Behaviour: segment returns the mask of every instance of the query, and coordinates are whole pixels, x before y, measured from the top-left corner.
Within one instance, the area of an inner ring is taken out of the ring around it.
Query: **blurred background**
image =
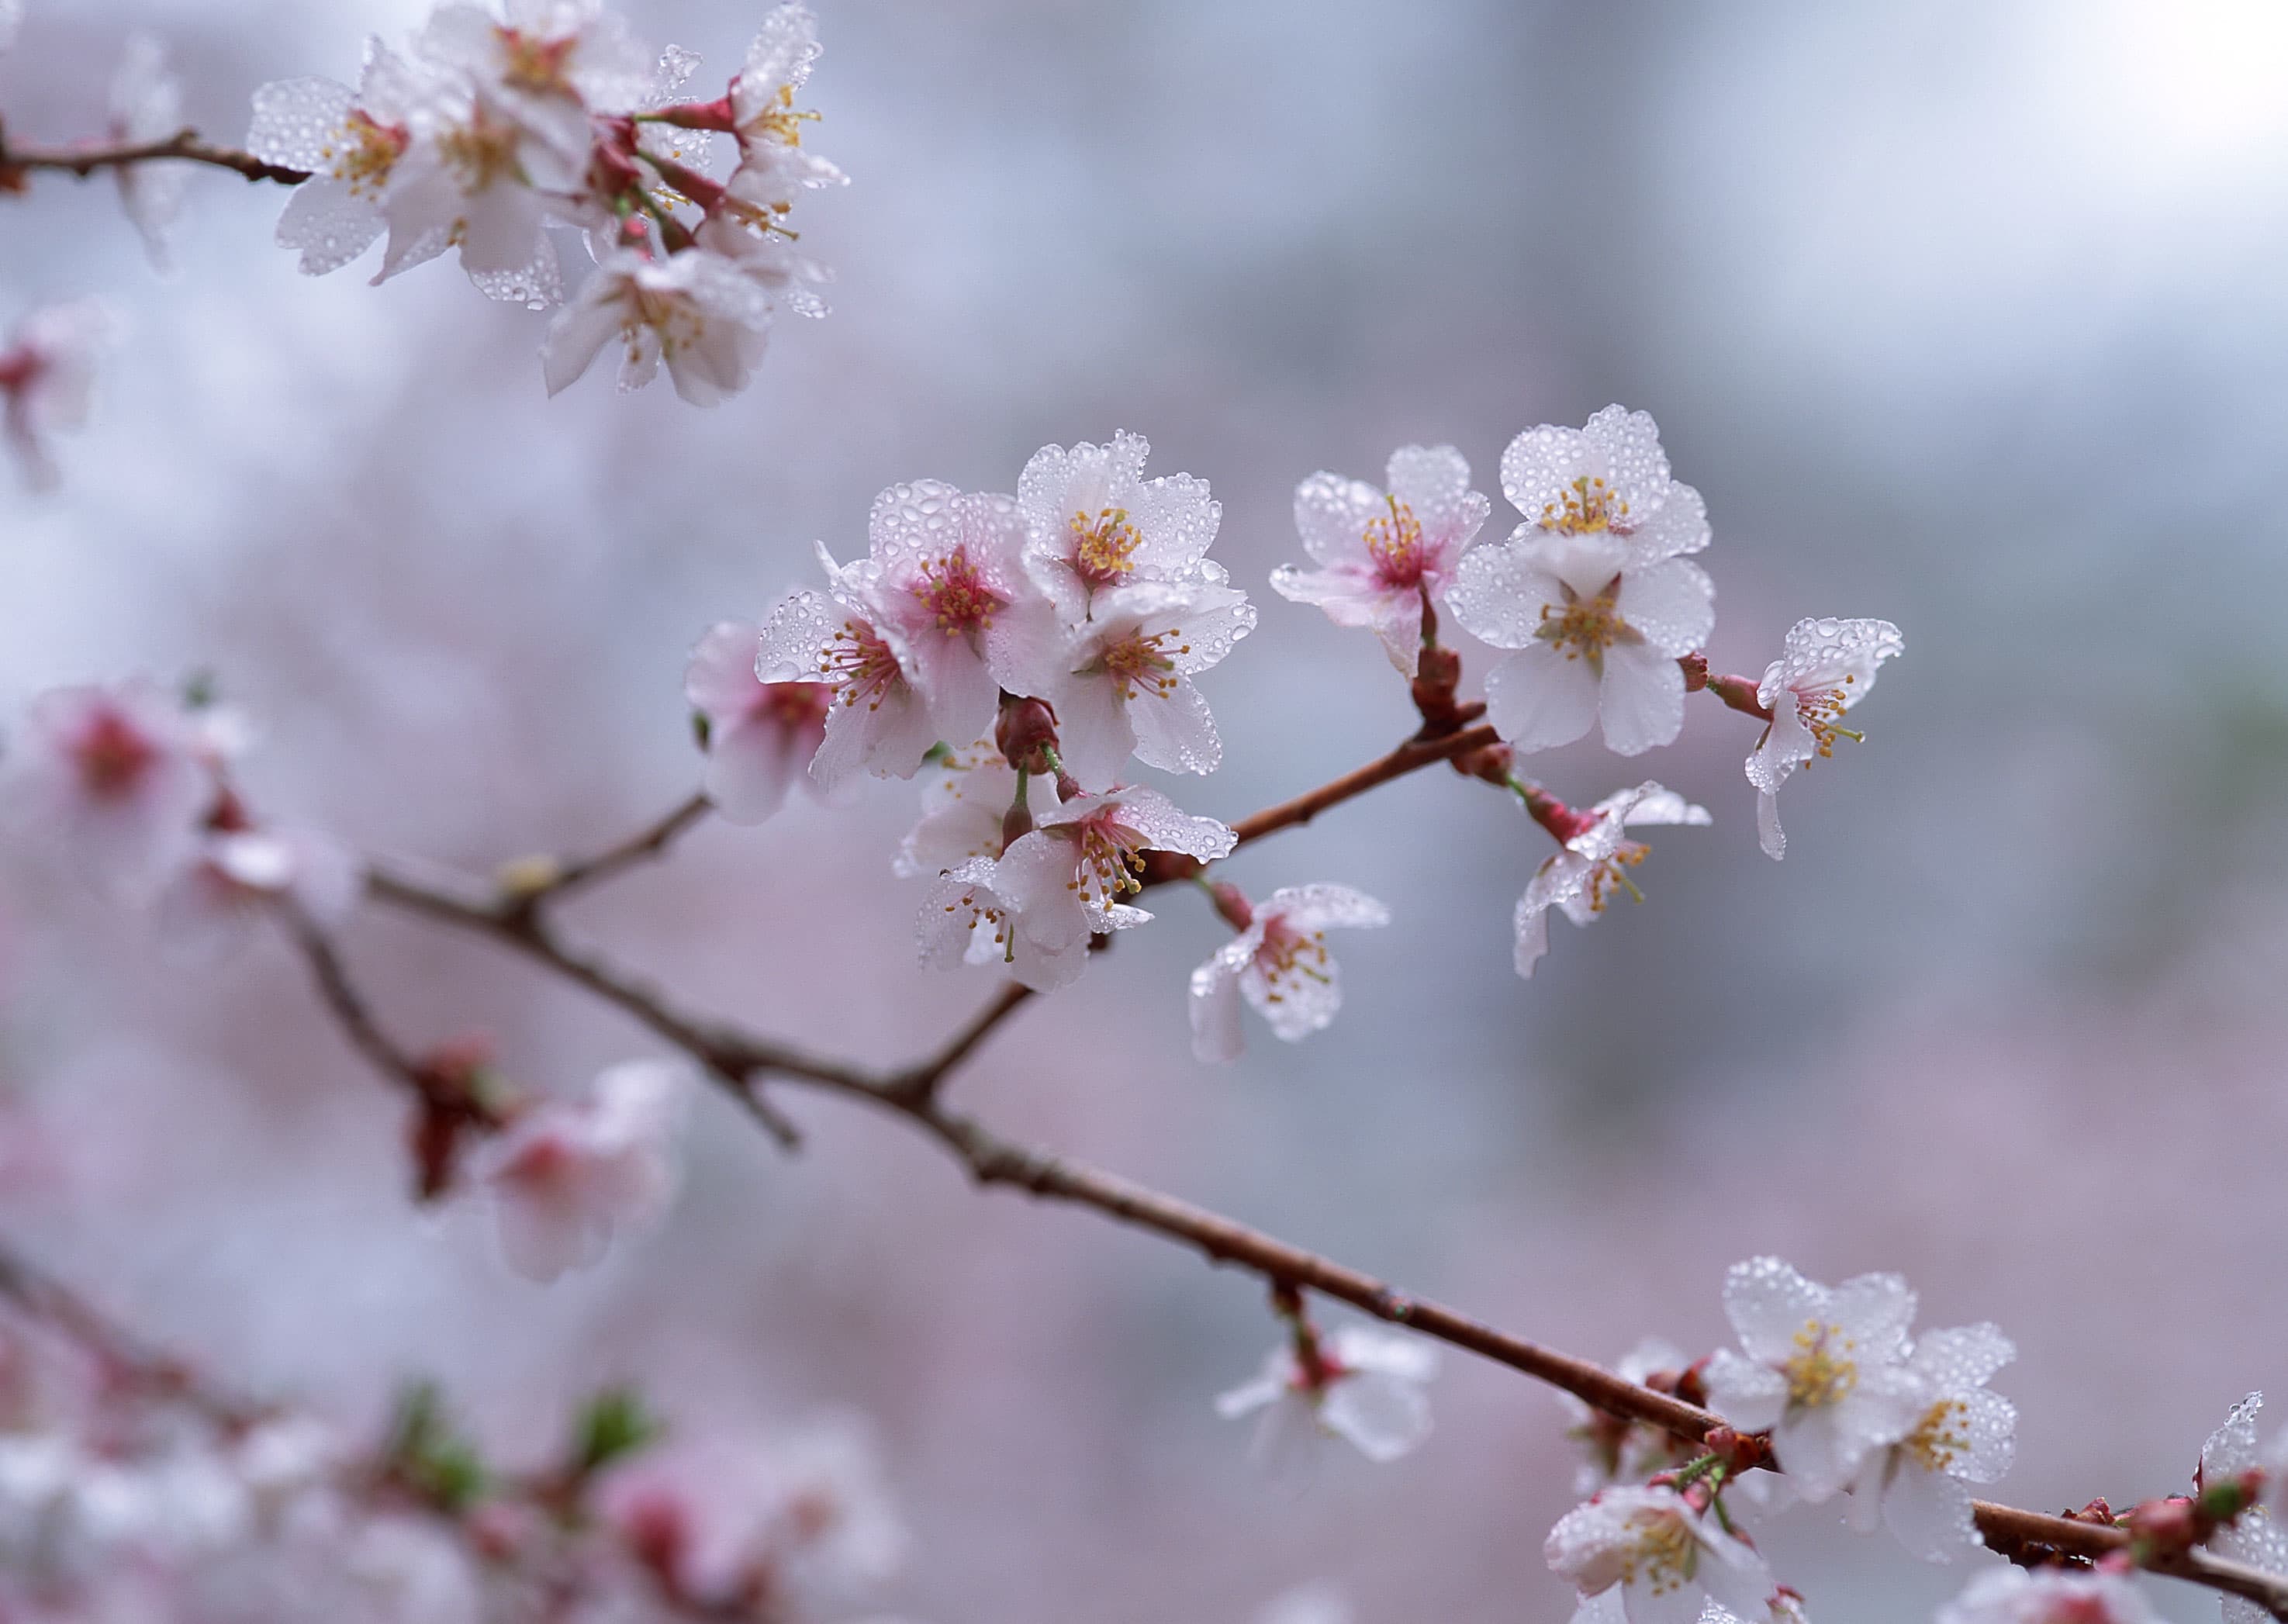
[[[2283,1292],[2288,686],[2276,644],[2288,584],[2288,11],[2275,0],[1732,5],[825,0],[814,143],[854,180],[802,204],[804,245],[839,270],[829,321],[783,323],[758,385],[713,414],[592,378],[552,403],[536,357],[545,318],[486,302],[446,263],[371,289],[371,263],[310,281],[269,240],[282,193],[200,175],[171,282],[152,275],[108,186],[46,179],[0,212],[0,323],[47,298],[100,292],[132,322],[54,496],[0,490],[0,683],[9,707],[57,682],[208,668],[264,727],[249,779],[261,802],[379,851],[473,867],[616,836],[696,782],[679,685],[691,640],[806,577],[813,539],[852,554],[878,487],[921,475],[1005,490],[1036,447],[1134,429],[1224,502],[1219,557],[1262,599],[1259,630],[1204,683],[1229,747],[1219,775],[1165,784],[1188,807],[1235,819],[1386,749],[1412,717],[1373,640],[1270,595],[1297,479],[1322,466],[1375,479],[1394,445],[1451,440],[1484,476],[1518,429],[1622,402],[1650,411],[1715,523],[1716,668],[1757,674],[1799,614],[1885,615],[1907,633],[1855,746],[1787,792],[1788,861],[1757,852],[1744,718],[1698,703],[1678,745],[1637,764],[1577,748],[1532,764],[1557,793],[1585,802],[1650,772],[1712,808],[1716,826],[1663,834],[1634,906],[1555,940],[1530,986],[1510,971],[1510,907],[1547,843],[1503,796],[1429,772],[1246,852],[1231,871],[1249,889],[1339,879],[1391,902],[1394,925],[1340,941],[1350,998],[1332,1033],[1212,1070],[1190,1059],[1181,988],[1222,931],[1189,894],[970,1066],[957,1094],[989,1118],[1580,1353],[1610,1359],[1649,1331],[1700,1351],[1723,1341],[1722,1269],[1768,1249],[1825,1279],[1896,1268],[1921,1287],[1926,1326],[1995,1319],[2016,1338],[2021,1462],[2001,1494],[2042,1509],[2180,1488],[2229,1402],[2288,1376]],[[1210,1399],[1251,1372],[1275,1335],[1255,1287],[1092,1216],[980,1194],[901,1127],[782,1090],[812,1142],[793,1160],[704,1100],[671,1221],[552,1290],[508,1274],[481,1213],[409,1207],[398,1105],[325,1022],[282,942],[192,970],[25,846],[4,859],[9,1234],[142,1327],[244,1384],[369,1422],[403,1377],[438,1376],[502,1455],[541,1449],[576,1392],[636,1378],[695,1436],[847,1408],[871,1417],[914,1540],[894,1610],[933,1624],[1156,1624],[1243,1619],[1299,1580],[1339,1582],[1364,1624],[1568,1617],[1540,1541],[1573,1497],[1560,1406],[1529,1382],[1450,1355],[1430,1442],[1392,1468],[1330,1452],[1307,1485],[1266,1487]],[[747,831],[712,826],[570,915],[580,934],[723,1012],[884,1062],[928,1045],[990,986],[910,968],[914,890],[888,871],[914,793],[893,783]],[[0,102],[21,139],[91,134],[126,33],[167,40],[201,127],[234,139],[261,82],[354,70],[361,33],[417,25],[414,0],[34,0]],[[346,942],[393,1031],[415,1044],[481,1027],[520,1079],[572,1091],[645,1035],[488,947],[369,911]],[[1766,1543],[1823,1619],[1920,1620],[1963,1580],[1803,1511]],[[701,0],[630,0],[640,29],[734,70],[758,13]],[[2170,1618],[2208,1619],[2212,1599],[2154,1584]]]

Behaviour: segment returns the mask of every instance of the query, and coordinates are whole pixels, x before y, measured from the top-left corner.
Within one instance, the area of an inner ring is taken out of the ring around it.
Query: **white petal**
[[[1691,653],[1703,647],[1714,625],[1713,586],[1705,572],[1687,559],[1672,559],[1624,571],[1616,608],[1622,619],[1646,637],[1648,642],[1673,657]]]
[[[1924,1561],[1949,1563],[1981,1543],[1971,1512],[1972,1495],[1966,1485],[1942,1471],[1926,1470],[1910,1460],[1897,1466],[1880,1501],[1884,1520],[1908,1551]]]
[[[1563,605],[1566,585],[1550,566],[1548,555],[1531,530],[1522,528],[1505,542],[1481,546],[1462,558],[1445,600],[1450,610],[1466,630],[1494,647],[1517,649],[1536,646],[1546,610]]]
[[[1751,1359],[1775,1365],[1797,1352],[1793,1338],[1809,1324],[1826,1323],[1830,1292],[1776,1257],[1760,1256],[1736,1265],[1728,1271],[1722,1296],[1727,1316]]]
[[[1429,1400],[1418,1386],[1397,1375],[1376,1372],[1365,1372],[1335,1381],[1322,1402],[1319,1417],[1325,1427],[1355,1446],[1370,1460],[1382,1464],[1397,1459],[1418,1445],[1431,1430]]]
[[[1789,1386],[1784,1376],[1768,1365],[1745,1359],[1730,1350],[1720,1350],[1711,1359],[1704,1375],[1711,1406],[1737,1430],[1745,1432],[1763,1431],[1776,1423],[1785,1406]]]
[[[1205,700],[1191,682],[1184,678],[1166,696],[1141,691],[1128,701],[1125,713],[1136,736],[1134,753],[1142,763],[1167,771],[1203,774],[1214,772],[1222,759],[1222,744]]]
[[[1778,816],[1776,796],[1769,791],[1759,791],[1757,806],[1759,837],[1761,849],[1775,860],[1784,860],[1787,839]]]
[[[1534,642],[1490,669],[1484,680],[1488,719],[1505,740],[1521,751],[1539,750],[1569,743],[1585,735],[1598,713],[1600,698],[1599,677],[1585,661],[1568,658],[1546,642]]]
[[[1294,497],[1294,517],[1298,534],[1309,555],[1323,566],[1365,562],[1369,557],[1364,538],[1368,525],[1389,512],[1383,493],[1367,483],[1322,471],[1299,482]]]
[[[1205,1063],[1235,1061],[1243,1050],[1238,979],[1239,966],[1227,948],[1191,971],[1188,991],[1188,1005],[1195,1057]]]
[[[1607,747],[1625,757],[1672,743],[1681,731],[1684,711],[1684,675],[1673,658],[1649,644],[1614,646],[1606,650],[1599,704]]]

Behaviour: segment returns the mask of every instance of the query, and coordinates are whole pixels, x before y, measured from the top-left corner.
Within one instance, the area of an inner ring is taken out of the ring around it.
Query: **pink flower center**
[[[989,630],[995,615],[1008,601],[991,589],[969,558],[965,544],[940,559],[926,561],[921,566],[922,581],[913,588],[916,598],[933,613],[936,625],[950,638]]]
[[[97,799],[123,799],[132,792],[157,760],[157,751],[147,736],[116,711],[104,710],[91,721],[71,747],[71,753],[85,790]]]
[[[1067,828],[1076,847],[1076,877],[1067,884],[1085,906],[1108,908],[1125,894],[1140,891],[1144,837],[1134,829],[1117,821],[1114,812],[1099,812]]]
[[[1368,522],[1363,534],[1363,543],[1376,568],[1378,582],[1386,588],[1399,590],[1419,587],[1427,563],[1422,527],[1410,505],[1393,496],[1386,497],[1389,512]]]
[[[1175,665],[1175,658],[1191,653],[1188,641],[1170,648],[1171,642],[1183,635],[1180,628],[1170,628],[1147,636],[1138,628],[1107,647],[1102,655],[1102,669],[1119,683],[1122,700],[1133,700],[1141,690],[1161,698],[1170,697],[1182,682]]]
[[[1307,980],[1330,985],[1329,958],[1323,932],[1301,933],[1293,930],[1282,917],[1271,920],[1254,959],[1267,985],[1267,1002],[1278,1003]]]
[[[496,120],[481,104],[473,109],[469,123],[447,128],[438,138],[438,152],[457,172],[461,190],[469,195],[486,191],[498,181],[520,178],[521,169],[519,158],[519,132],[513,124]]]
[[[502,1177],[536,1193],[558,1191],[570,1182],[578,1159],[571,1146],[555,1132],[548,1132],[529,1138],[502,1168]]]
[[[893,649],[870,627],[861,621],[848,620],[820,653],[819,668],[823,683],[832,685],[842,703],[854,707],[862,698],[869,710],[878,710],[886,695],[905,680]]]
[[[496,26],[495,34],[503,53],[503,77],[509,85],[536,94],[575,94],[565,69],[579,42],[576,35],[553,39],[538,39],[513,28]]]
[[[1133,556],[1141,540],[1125,509],[1104,508],[1092,519],[1084,511],[1076,511],[1069,522],[1075,542],[1071,562],[1076,570],[1092,587],[1116,585],[1134,573]]]
[[[1840,725],[1840,721],[1850,702],[1845,686],[1817,690],[1794,689],[1799,721],[1812,733],[1818,758],[1831,758],[1839,735],[1858,740],[1863,735]],[[1842,680],[1845,685],[1855,684],[1855,674],[1846,674]]]
[[[751,706],[749,714],[772,720],[789,732],[798,732],[816,726],[830,713],[835,694],[832,688],[822,683],[786,682],[763,685]]]
[[[972,886],[944,906],[949,915],[966,912],[970,916],[970,928],[973,931],[982,927],[989,931],[989,939],[1001,952],[1004,962],[1013,962],[1014,936],[1010,928],[1006,911],[994,893]]]
[[[1600,672],[1605,650],[1615,644],[1641,644],[1643,637],[1617,614],[1617,603],[1623,579],[1617,574],[1593,597],[1583,598],[1569,583],[1560,582],[1565,598],[1562,606],[1544,603],[1535,635],[1561,651],[1568,660],[1585,658]]]
[[[331,143],[320,151],[334,178],[346,182],[354,197],[377,194],[385,184],[397,160],[409,142],[409,135],[402,127],[383,126],[361,109],[353,109]]]
[[[1604,479],[1584,476],[1573,480],[1560,501],[1545,503],[1537,521],[1542,528],[1567,535],[1610,532],[1625,533],[1632,529],[1627,502],[1610,490]]]

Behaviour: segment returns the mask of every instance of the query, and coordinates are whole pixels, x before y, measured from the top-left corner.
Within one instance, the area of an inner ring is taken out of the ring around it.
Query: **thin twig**
[[[931,1056],[886,1081],[886,1091],[928,1105],[944,1079],[1005,1020],[1032,996],[1032,989],[1013,980],[1003,986],[995,998]]]
[[[1307,823],[1320,813],[1393,780],[1498,741],[1498,736],[1491,725],[1481,725],[1432,739],[1411,740],[1379,759],[1293,799],[1259,812],[1231,826],[1240,845],[1287,828]]]
[[[542,864],[542,876],[529,886],[515,893],[512,906],[529,911],[608,879],[627,868],[663,855],[673,842],[713,810],[706,794],[698,791],[631,836],[586,858]]]
[[[251,182],[273,182],[294,186],[312,178],[310,172],[266,162],[242,150],[223,147],[204,140],[195,130],[187,128],[166,139],[139,143],[77,146],[57,148],[30,148],[10,146],[0,133],[0,175],[33,171],[67,172],[83,179],[99,170],[115,170],[152,162],[185,162],[232,170]]]
[[[355,1048],[380,1072],[425,1098],[431,1093],[426,1069],[418,1059],[400,1048],[382,1030],[350,975],[333,941],[314,921],[297,909],[286,914],[286,925],[310,967],[322,998]]]

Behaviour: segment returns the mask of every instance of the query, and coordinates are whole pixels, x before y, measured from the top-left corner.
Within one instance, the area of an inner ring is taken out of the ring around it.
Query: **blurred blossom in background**
[[[1621,400],[1649,411],[1714,523],[1718,669],[1759,672],[1799,614],[1884,615],[1909,639],[1848,760],[1789,789],[1787,862],[1757,852],[1744,719],[1696,703],[1682,741],[1641,764],[1717,817],[1661,840],[1638,907],[1557,942],[1530,986],[1510,970],[1510,906],[1546,840],[1504,796],[1426,772],[1236,859],[1248,889],[1336,880],[1393,904],[1394,924],[1342,943],[1350,989],[1339,1032],[1212,1070],[1190,1058],[1184,977],[1225,932],[1182,894],[1084,982],[1027,1014],[956,1086],[987,1115],[1562,1347],[1610,1359],[1647,1333],[1716,1346],[1723,1266],[1768,1249],[1824,1278],[1897,1268],[1921,1287],[1927,1324],[1998,1319],[2020,1345],[2015,1503],[2046,1508],[2175,1489],[2232,1399],[2288,1381],[2278,1159],[2288,1138],[2287,871],[2288,12],[2271,0],[1612,4],[822,0],[825,56],[807,96],[854,185],[806,204],[805,246],[838,267],[830,321],[781,323],[755,387],[714,413],[591,384],[551,402],[535,354],[545,319],[473,297],[456,274],[305,280],[271,240],[281,195],[202,173],[163,283],[103,183],[0,201],[0,323],[44,301],[99,292],[127,319],[91,431],[59,445],[59,492],[0,491],[0,669],[10,709],[56,683],[205,669],[263,728],[247,778],[266,806],[369,848],[477,867],[621,834],[695,784],[680,673],[711,622],[759,616],[827,544],[854,553],[876,490],[918,476],[1006,490],[1034,448],[1133,429],[1225,504],[1218,555],[1260,605],[1261,629],[1204,681],[1229,748],[1185,806],[1232,819],[1379,754],[1414,721],[1373,640],[1268,593],[1298,479],[1322,466],[1373,479],[1392,445],[1452,440],[1488,487],[1510,435]],[[187,970],[68,875],[14,847],[4,860],[7,1230],[141,1327],[248,1386],[370,1425],[404,1377],[435,1376],[501,1455],[542,1450],[578,1393],[634,1380],[692,1437],[867,1416],[910,1536],[890,1609],[935,1624],[1241,1620],[1303,1580],[1339,1583],[1361,1622],[1565,1617],[1540,1540],[1573,1496],[1556,1398],[1490,1365],[1449,1359],[1428,1443],[1392,1467],[1327,1453],[1306,1483],[1267,1488],[1210,1401],[1255,1368],[1271,1331],[1257,1287],[1089,1216],[983,1196],[899,1125],[797,1097],[811,1145],[790,1161],[715,1097],[696,1101],[684,1193],[663,1225],[549,1291],[504,1271],[481,1212],[408,1203],[400,1108],[323,1018],[282,941]],[[877,784],[750,829],[713,826],[567,919],[703,1004],[878,1062],[913,1054],[976,1003],[986,983],[910,970],[913,891],[889,872],[911,790]],[[414,0],[36,0],[0,78],[11,131],[46,140],[92,133],[125,36],[153,30],[183,70],[187,120],[234,140],[265,80],[354,69],[363,35],[417,25]],[[645,1036],[483,945],[368,913],[347,952],[408,1042],[483,1027],[516,1077],[572,1093]],[[1786,1523],[1767,1545],[1821,1617],[1921,1620],[1964,1575]],[[637,27],[732,71],[755,16],[699,0],[628,0]],[[1644,774],[1586,744],[1537,759],[1536,775],[1584,804]],[[2172,1619],[2213,1617],[2209,1596],[2153,1586]]]

